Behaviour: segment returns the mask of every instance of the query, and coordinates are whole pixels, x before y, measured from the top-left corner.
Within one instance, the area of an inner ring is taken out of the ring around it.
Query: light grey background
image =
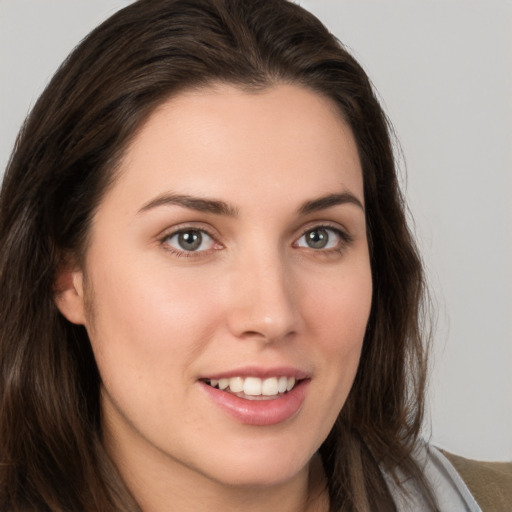
[[[512,186],[512,2],[505,0],[399,0],[379,1],[357,0],[304,0],[300,3],[319,16],[348,47],[368,72],[395,127],[404,152],[407,171],[403,170],[403,179],[415,223],[415,230],[424,256],[438,316],[435,344],[435,365],[431,377],[430,406],[425,431],[437,444],[464,455],[484,459],[512,460],[512,209],[510,199]],[[0,0],[0,169],[4,169],[19,126],[45,84],[73,46],[96,25],[130,0]]]

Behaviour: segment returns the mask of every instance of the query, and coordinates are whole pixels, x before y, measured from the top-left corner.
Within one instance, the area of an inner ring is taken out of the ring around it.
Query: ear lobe
[[[64,317],[72,323],[85,325],[86,321],[85,314],[83,286],[83,276],[82,271],[78,270],[73,271],[67,270],[60,273],[56,281],[54,299],[57,307]]]

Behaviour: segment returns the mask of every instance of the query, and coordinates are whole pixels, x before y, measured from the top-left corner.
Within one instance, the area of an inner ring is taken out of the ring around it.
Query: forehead
[[[261,200],[294,192],[301,195],[325,194],[327,189],[339,190],[349,187],[353,193],[362,193],[362,176],[357,149],[352,133],[334,102],[315,92],[295,85],[278,85],[256,92],[244,90],[230,85],[222,84],[201,89],[182,92],[159,106],[142,127],[124,155],[120,168],[119,186],[129,186],[146,199],[167,189],[176,193],[219,196],[234,195],[241,201],[259,191]]]

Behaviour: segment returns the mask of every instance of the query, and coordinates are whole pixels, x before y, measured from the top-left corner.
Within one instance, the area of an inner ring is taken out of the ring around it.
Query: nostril
[[[239,337],[240,339],[251,340],[259,341],[264,344],[268,344],[283,341],[291,337],[295,334],[295,331],[282,331],[267,329],[263,329],[260,331],[246,331],[240,334]]]

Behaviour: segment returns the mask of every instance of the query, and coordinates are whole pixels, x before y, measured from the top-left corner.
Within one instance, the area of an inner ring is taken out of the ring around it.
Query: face
[[[330,430],[347,397],[356,372],[370,308],[372,289],[364,210],[362,173],[353,135],[329,100],[297,86],[281,85],[253,94],[224,84],[210,88],[182,93],[161,106],[141,129],[124,156],[117,181],[107,193],[95,213],[84,268],[72,273],[73,288],[58,299],[59,307],[70,320],[86,325],[102,380],[102,407],[105,441],[114,459],[124,468],[141,468],[153,475],[192,476],[225,485],[270,485],[285,482],[302,473]]]

